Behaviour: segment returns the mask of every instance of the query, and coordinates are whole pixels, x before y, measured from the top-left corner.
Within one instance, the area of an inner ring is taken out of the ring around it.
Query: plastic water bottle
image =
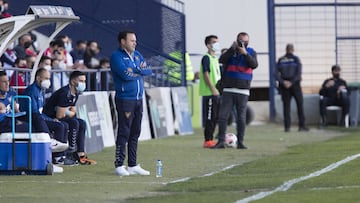
[[[159,178],[157,177],[162,177],[163,170],[162,165],[162,164],[161,160],[157,160],[156,165],[156,177]]]

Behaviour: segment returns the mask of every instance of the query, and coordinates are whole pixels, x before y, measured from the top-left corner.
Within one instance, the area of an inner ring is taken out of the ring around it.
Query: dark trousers
[[[67,143],[68,141],[68,136],[69,126],[66,122],[62,121],[55,121],[45,120],[51,134],[53,134],[54,138],[55,139],[63,143]],[[57,152],[52,154],[55,157],[59,157],[65,155],[65,153],[63,152]]]
[[[202,99],[202,110],[203,114],[204,130],[204,135],[205,141],[213,140],[213,136],[217,122],[219,105],[220,105],[220,97],[218,96],[203,96]]]
[[[246,123],[246,110],[247,108],[248,96],[246,95],[236,93],[224,92],[221,98],[221,102],[219,110],[218,126],[219,130],[218,135],[219,142],[224,142],[225,140],[225,136],[227,127],[227,123],[229,116],[232,112],[233,110],[234,105],[237,113],[236,116],[237,134],[236,134],[239,142],[243,142],[245,133]]]
[[[327,115],[326,107],[329,106],[335,105],[336,106],[341,106],[342,108],[342,119],[346,118],[345,117],[349,112],[350,104],[350,100],[348,95],[347,94],[343,94],[339,97],[334,98],[326,97],[322,97],[322,99],[320,99],[320,114],[323,120]]]
[[[138,139],[140,135],[141,129],[141,124],[143,108],[142,100],[127,100],[115,98],[116,107],[118,115],[118,129],[116,143],[115,162],[114,160],[115,167],[122,166],[124,162],[126,154],[126,145],[127,143],[128,159],[128,166],[132,167],[137,165],[137,153]]]
[[[48,127],[45,121],[41,115],[42,114],[36,113],[32,113],[32,120],[33,132],[41,132],[48,133],[51,138],[53,138],[53,136],[50,132]],[[27,119],[27,116],[23,116],[26,117]]]
[[[7,117],[2,121],[0,123],[0,133],[11,132],[12,132],[12,118],[8,117]],[[15,124],[16,122],[15,128],[15,132],[29,132],[29,124],[27,122],[21,121],[17,121],[16,119]]]
[[[280,90],[283,103],[284,128],[286,129],[290,129],[291,123],[291,115],[290,117],[291,109],[291,101],[292,97],[294,97],[297,107],[297,111],[299,123],[298,124],[299,128],[305,127],[305,119],[303,105],[303,96],[300,84],[294,84],[288,89],[283,88],[285,87],[280,87]]]
[[[41,132],[48,133],[51,139],[53,136],[50,132],[48,127],[45,121],[41,115],[42,114],[37,113],[33,113],[31,114],[32,120],[32,132]],[[19,120],[27,122],[29,122],[29,117],[27,115],[19,117]]]
[[[76,152],[74,151],[80,152],[84,152],[85,150],[85,137],[86,125],[85,121],[79,118],[74,117],[72,118],[65,118],[61,119],[62,122],[66,122],[68,125],[68,130],[69,128],[68,135],[69,147],[68,152]]]

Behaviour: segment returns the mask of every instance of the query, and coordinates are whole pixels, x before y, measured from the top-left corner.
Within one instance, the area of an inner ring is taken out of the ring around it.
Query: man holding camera
[[[235,106],[237,113],[236,112],[237,135],[238,140],[237,147],[239,149],[248,149],[243,143],[245,133],[246,121],[246,111],[248,98],[250,94],[250,87],[253,69],[257,68],[258,64],[256,55],[256,51],[252,48],[248,47],[249,40],[249,36],[246,32],[241,32],[237,35],[237,39],[229,49],[220,57],[219,62],[223,64],[224,69],[223,70],[221,86],[222,86],[222,101],[220,106],[218,124],[219,131],[218,134],[218,143],[212,148],[216,149],[225,147],[224,143],[228,117],[231,113],[234,106]]]

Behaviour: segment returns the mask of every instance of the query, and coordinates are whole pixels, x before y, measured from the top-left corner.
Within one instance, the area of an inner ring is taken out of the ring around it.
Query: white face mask
[[[218,42],[216,42],[212,44],[212,49],[215,53],[216,52],[220,51],[220,43]]]
[[[68,42],[69,43],[65,43],[65,49],[68,53],[71,52],[73,48],[72,47],[72,43]]]
[[[8,49],[12,49],[10,50],[14,49],[15,45],[15,42],[13,42],[9,44]]]
[[[60,61],[58,65],[59,69],[65,70],[66,69],[66,65],[65,62],[61,61]]]
[[[51,65],[45,65],[43,68],[49,71],[52,69]]]
[[[46,89],[48,89],[51,85],[51,84],[50,80],[45,80],[41,81],[41,88]]]
[[[76,90],[80,93],[84,92],[84,91],[86,88],[86,83],[83,82],[79,82],[77,86],[76,85]]]

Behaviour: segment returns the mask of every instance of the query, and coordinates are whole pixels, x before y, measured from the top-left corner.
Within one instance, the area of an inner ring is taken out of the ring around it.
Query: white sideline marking
[[[224,168],[220,170],[212,172],[199,176],[196,177],[206,177],[211,176],[218,173],[228,170],[234,167],[240,165],[238,164],[233,164],[235,165],[231,165]],[[184,178],[183,178],[176,180],[168,182],[168,184],[183,182],[187,181],[191,179],[191,177],[186,177]]]
[[[329,187],[325,187],[311,188],[311,190],[331,190],[336,189],[340,190],[345,189],[356,189],[360,188],[360,185],[353,185],[351,186],[345,186]]]
[[[359,154],[353,155],[346,158],[342,160],[329,165],[329,166],[318,171],[312,173],[306,176],[302,176],[302,177],[290,180],[286,182],[282,185],[271,191],[263,192],[261,192],[252,196],[246,198],[241,200],[236,201],[236,203],[247,203],[251,201],[258,200],[270,195],[276,192],[282,191],[286,191],[292,187],[295,184],[302,181],[321,175],[330,171],[342,165],[359,157],[360,157],[360,152]]]

